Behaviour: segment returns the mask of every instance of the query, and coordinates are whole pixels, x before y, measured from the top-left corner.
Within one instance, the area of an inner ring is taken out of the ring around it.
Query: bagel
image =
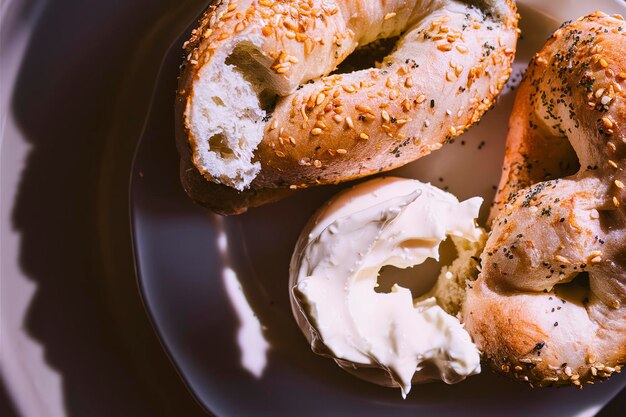
[[[605,378],[620,370],[626,359],[626,179],[626,58],[626,25],[621,17],[597,12],[559,28],[533,59],[519,88],[511,117],[502,178],[490,219],[492,230],[481,258],[482,272],[469,290],[463,312],[465,325],[487,361],[498,371],[538,386],[593,383],[595,378]]]
[[[186,57],[182,66],[176,105],[177,142],[184,169],[182,179],[188,193],[203,205],[225,213],[238,212],[280,197],[290,190],[322,184],[333,184],[396,168],[442,147],[443,143],[460,134],[479,119],[492,104],[509,77],[517,39],[517,15],[513,0],[479,0],[462,2],[453,0],[320,1],[232,0],[211,5],[185,45]],[[347,73],[330,73],[360,46],[399,36],[395,49],[376,66]],[[210,185],[196,189],[201,176]],[[225,203],[217,200],[224,198],[233,200]]]

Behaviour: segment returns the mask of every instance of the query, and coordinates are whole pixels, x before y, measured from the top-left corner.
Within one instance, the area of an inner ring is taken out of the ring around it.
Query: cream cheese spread
[[[294,313],[304,315],[313,349],[334,358],[341,367],[352,365],[352,372],[358,374],[359,367],[379,368],[388,379],[385,385],[400,386],[404,398],[410,390],[412,382],[440,379],[448,383],[455,383],[480,372],[479,352],[458,318],[447,313],[438,305],[434,294],[414,300],[409,289],[394,285],[389,293],[376,293],[378,274],[382,267],[388,265],[403,268],[419,265],[429,258],[439,259],[439,244],[449,236],[477,242],[485,232],[474,224],[483,199],[476,197],[460,203],[452,194],[420,181],[396,178],[380,178],[363,183],[338,195],[319,211],[307,235],[302,236],[293,258],[290,274],[293,291]]]

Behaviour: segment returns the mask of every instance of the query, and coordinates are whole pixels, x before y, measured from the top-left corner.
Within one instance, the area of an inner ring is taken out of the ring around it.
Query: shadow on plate
[[[207,415],[191,398],[166,358],[146,316],[136,288],[129,231],[127,186],[132,156],[160,60],[171,42],[198,13],[204,1],[182,3],[175,1],[92,2],[61,0],[47,3],[38,19],[20,69],[11,104],[11,114],[31,148],[21,179],[13,213],[14,226],[21,236],[20,261],[23,270],[36,287],[24,325],[33,338],[43,346],[46,361],[62,377],[62,392],[65,411],[69,417],[127,415],[138,416]],[[129,80],[129,64],[138,56],[146,57],[142,71],[135,69],[133,81]],[[138,49],[145,40],[151,41],[152,55]],[[33,2],[23,2],[23,17],[32,11]],[[171,19],[169,30],[155,29],[155,24],[165,25],[164,17]],[[116,122],[121,136],[111,139],[110,132]],[[116,157],[103,161],[106,154]]]

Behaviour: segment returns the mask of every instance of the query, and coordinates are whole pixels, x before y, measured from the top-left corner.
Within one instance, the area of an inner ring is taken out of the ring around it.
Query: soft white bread
[[[626,359],[626,165],[626,25],[622,18],[595,13],[560,28],[534,58],[518,91],[511,118],[502,180],[492,213],[492,231],[482,256],[482,273],[468,292],[464,312],[465,325],[485,357],[497,370],[536,385],[549,385],[593,383],[593,378],[604,378],[619,370]]]
[[[440,148],[444,142],[462,133],[490,107],[509,76],[517,38],[517,14],[512,0],[486,0],[462,2],[453,0],[319,1],[239,0],[220,3],[209,8],[187,45],[187,56],[181,74],[177,108],[178,144],[182,159],[190,161],[206,180],[241,191],[250,189],[301,188],[319,184],[336,183],[396,168]],[[328,75],[357,48],[379,39],[400,36],[394,50],[377,67],[341,74]]]

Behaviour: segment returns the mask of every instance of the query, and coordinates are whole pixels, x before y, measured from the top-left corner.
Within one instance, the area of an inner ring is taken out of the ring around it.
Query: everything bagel
[[[491,105],[508,78],[517,40],[517,16],[513,0],[480,0],[463,2],[451,0],[399,1],[240,0],[219,2],[208,9],[185,46],[187,55],[182,68],[177,99],[177,143],[181,158],[181,176],[186,192],[199,203],[223,213],[234,213],[279,197],[294,189],[341,182],[396,168],[431,152],[475,123]],[[380,40],[399,36],[394,49],[375,67],[342,74],[331,74],[356,48]]]
[[[626,359],[626,155],[626,58],[626,25],[621,17],[595,13],[560,28],[532,61],[517,94],[511,119],[501,184],[491,215],[492,231],[482,255],[482,273],[468,292],[464,313],[465,326],[486,358],[494,368],[513,377],[538,386],[592,383],[595,378],[605,378],[620,370]]]

